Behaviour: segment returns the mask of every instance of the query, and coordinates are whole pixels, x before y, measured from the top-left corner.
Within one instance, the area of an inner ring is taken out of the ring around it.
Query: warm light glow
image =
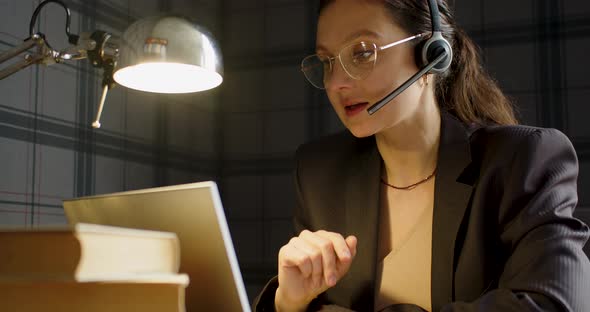
[[[118,83],[126,87],[142,91],[162,93],[186,93],[202,91],[214,88],[221,84],[222,80],[221,75],[216,72],[197,66],[177,63],[170,63],[163,62],[159,63],[147,63],[130,66],[117,70],[114,74],[114,80]]]

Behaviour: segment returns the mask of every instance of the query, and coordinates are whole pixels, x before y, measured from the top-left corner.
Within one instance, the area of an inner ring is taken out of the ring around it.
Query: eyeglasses
[[[356,80],[360,80],[365,78],[371,73],[375,66],[377,60],[378,52],[415,39],[423,37],[430,33],[422,33],[378,47],[374,42],[363,41],[346,46],[335,56],[331,57],[319,54],[310,55],[304,58],[301,63],[301,69],[308,81],[314,86],[320,89],[325,89],[325,83],[330,77],[333,71],[335,64],[335,59],[338,58],[343,68],[347,75]]]

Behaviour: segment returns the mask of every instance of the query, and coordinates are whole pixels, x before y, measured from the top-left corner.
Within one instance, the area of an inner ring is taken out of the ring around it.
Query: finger
[[[320,287],[323,274],[322,255],[321,250],[314,246],[308,243],[304,239],[297,237],[291,238],[290,244],[292,244],[298,249],[306,253],[310,259],[312,266],[312,272],[311,274],[314,287]]]
[[[315,233],[320,236],[330,240],[332,244],[337,256],[340,261],[347,261],[351,260],[352,256],[350,249],[345,240],[340,234],[331,232],[323,231],[321,230]]]
[[[334,286],[336,284],[338,276],[336,266],[336,257],[334,249],[331,240],[327,239],[309,231],[303,231],[299,237],[321,250],[322,256],[322,260],[324,276],[325,283],[330,287]]]
[[[325,234],[331,236],[335,244],[347,246],[345,247],[337,247],[340,249],[346,248],[346,252],[345,256],[340,258],[336,263],[336,270],[338,273],[338,279],[340,279],[347,273],[351,266],[353,257],[356,255],[356,237],[350,236],[345,239],[340,234],[334,233]]]
[[[344,261],[340,261],[337,263],[337,267],[338,273],[340,278],[346,274],[349,270],[352,263],[352,259],[356,256],[357,251],[356,249],[357,245],[357,241],[356,237],[352,236],[348,236],[345,240],[346,243],[348,247],[351,251],[352,253],[352,257],[348,260]]]
[[[288,244],[283,246],[279,252],[279,267],[297,267],[300,271],[304,277],[309,277],[312,272],[312,265],[308,255],[304,252],[298,249],[292,244]]]
[[[357,243],[358,241],[356,237],[352,235],[350,236],[348,236],[345,240],[348,247],[352,254],[353,259],[356,255],[357,249]]]

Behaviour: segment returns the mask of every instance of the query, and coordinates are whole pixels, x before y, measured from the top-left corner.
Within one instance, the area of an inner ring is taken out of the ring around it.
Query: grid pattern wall
[[[325,96],[307,85],[299,70],[299,62],[307,54],[313,53],[317,1],[285,0],[227,0],[225,5],[223,38],[226,63],[226,82],[222,90],[223,130],[223,195],[239,257],[250,294],[256,294],[268,279],[275,275],[278,249],[292,237],[291,211],[295,201],[291,174],[293,153],[298,145],[304,142],[342,129]],[[521,124],[557,128],[565,132],[574,143],[580,160],[578,216],[590,223],[590,126],[584,119],[590,115],[590,109],[586,104],[590,89],[582,60],[590,47],[590,5],[586,1],[526,0],[518,1],[496,0],[455,0],[456,18],[481,48],[485,65],[517,106]]]
[[[273,1],[249,1],[231,0],[225,2],[224,16],[223,47],[226,66],[226,79],[222,88],[223,141],[222,194],[234,241],[251,300],[268,279],[276,273],[276,259],[279,249],[293,234],[291,214],[295,200],[293,183],[291,174],[293,154],[298,145],[319,135],[311,129],[318,122],[318,112],[322,110],[329,112],[330,107],[319,102],[316,94],[312,94],[299,70],[299,62],[313,45],[313,6],[310,1],[293,0]],[[334,126],[339,129],[339,124],[334,119]]]

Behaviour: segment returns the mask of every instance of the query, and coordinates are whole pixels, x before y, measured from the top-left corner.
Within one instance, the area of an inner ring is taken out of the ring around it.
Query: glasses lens
[[[373,43],[365,42],[361,42],[345,47],[341,52],[340,59],[345,70],[353,79],[365,79],[373,69],[375,65],[377,57],[377,46]]]
[[[301,69],[307,79],[311,84],[320,89],[324,89],[324,79],[326,74],[330,72],[331,68],[330,59],[327,57],[316,55],[312,55],[307,57],[302,61],[301,65]]]

